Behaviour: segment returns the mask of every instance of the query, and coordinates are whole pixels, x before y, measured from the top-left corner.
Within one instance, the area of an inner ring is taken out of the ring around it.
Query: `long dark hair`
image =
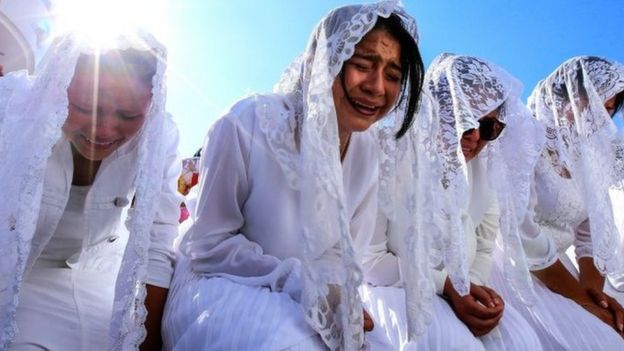
[[[402,73],[402,83],[401,95],[397,103],[397,108],[407,98],[407,108],[400,129],[396,132],[395,136],[398,140],[408,131],[414,120],[415,115],[420,103],[420,97],[424,80],[424,64],[418,47],[412,35],[406,30],[400,17],[394,13],[387,18],[379,17],[373,29],[381,29],[385,30],[399,42],[401,46],[401,53],[400,57]],[[409,82],[409,90],[407,88]]]

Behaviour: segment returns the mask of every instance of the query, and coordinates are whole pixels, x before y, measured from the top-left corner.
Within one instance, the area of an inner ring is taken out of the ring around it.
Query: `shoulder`
[[[285,96],[277,94],[253,94],[238,101],[229,108],[211,127],[209,133],[209,137],[214,137],[218,135],[227,135],[231,136],[235,135],[245,138],[249,138],[255,134],[254,132],[257,124],[267,120],[266,116],[275,116],[283,113],[287,111],[288,102]]]

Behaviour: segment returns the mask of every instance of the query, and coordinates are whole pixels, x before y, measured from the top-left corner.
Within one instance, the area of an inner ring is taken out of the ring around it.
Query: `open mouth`
[[[83,135],[81,135],[84,141],[89,145],[97,149],[106,149],[117,143],[118,140],[106,141],[96,141],[89,138]]]
[[[353,99],[349,99],[349,101],[354,109],[360,113],[366,116],[373,116],[377,114],[381,109],[381,107],[383,106],[370,104],[359,101]]]

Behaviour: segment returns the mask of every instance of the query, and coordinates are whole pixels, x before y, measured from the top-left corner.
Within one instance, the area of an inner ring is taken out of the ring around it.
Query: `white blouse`
[[[470,187],[470,199],[469,204],[462,216],[465,230],[467,262],[471,281],[478,284],[483,284],[488,280],[495,243],[499,228],[499,211],[494,191],[489,185],[487,177],[487,157],[486,152],[482,152],[478,157],[467,163],[467,174]],[[365,280],[370,284],[378,286],[402,286],[398,260],[403,256],[401,252],[406,246],[404,242],[403,234],[393,229],[399,226],[392,223],[383,214],[379,213],[374,236],[365,258]],[[433,272],[434,283],[438,294],[442,293],[447,274],[446,270],[442,267],[437,267]]]
[[[83,240],[86,236],[87,229],[86,220],[84,214],[86,197],[91,186],[78,186],[72,185],[70,189],[68,201],[62,216],[54,233],[38,258],[34,263],[34,267],[68,268],[67,262],[73,255],[79,255],[83,245]]]
[[[206,138],[200,168],[200,191],[195,212],[195,222],[180,245],[181,251],[189,257],[192,270],[205,276],[220,276],[244,284],[258,286],[267,286],[276,291],[285,291],[297,300],[301,289],[300,276],[300,245],[301,241],[300,192],[290,187],[285,174],[268,144],[267,137],[258,124],[261,117],[256,111],[257,104],[271,104],[275,106],[284,106],[288,103],[279,95],[250,97],[238,103],[223,117],[214,124]],[[347,153],[342,163],[344,186],[350,226],[356,252],[362,252],[369,242],[372,235],[377,204],[378,163],[377,144],[371,131],[359,133],[353,133]],[[340,258],[336,248],[329,246],[324,256],[330,256],[328,264],[340,264]],[[294,118],[290,113],[279,113],[287,118]],[[295,159],[298,155],[289,155]]]
[[[592,257],[592,243],[587,212],[577,185],[574,179],[562,176],[552,165],[544,153],[537,163],[528,212],[522,227],[523,233],[523,242],[529,265],[531,270],[540,270],[552,265],[557,259],[559,254],[564,253],[571,245],[575,245],[576,257]]]

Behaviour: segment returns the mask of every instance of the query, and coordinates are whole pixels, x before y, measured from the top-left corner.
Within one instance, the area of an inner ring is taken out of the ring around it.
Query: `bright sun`
[[[57,0],[53,2],[57,28],[60,33],[71,31],[87,37],[91,41],[102,46],[113,40],[119,35],[140,27],[151,32],[162,40],[169,36],[169,28],[167,18],[167,0]]]

